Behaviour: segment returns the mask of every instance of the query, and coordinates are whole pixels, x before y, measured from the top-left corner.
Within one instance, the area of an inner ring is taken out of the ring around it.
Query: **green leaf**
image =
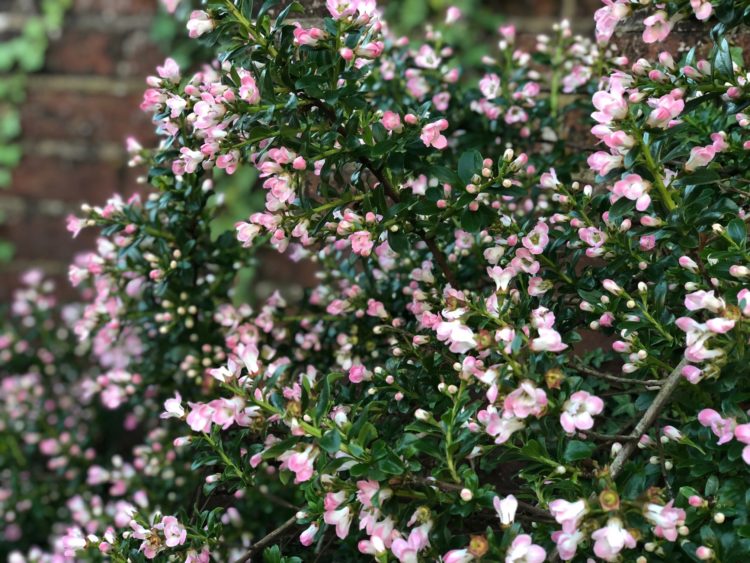
[[[475,150],[469,150],[471,151],[464,152],[459,159],[458,166],[458,176],[464,184],[470,184],[473,176],[481,171],[483,159],[480,153]]]
[[[590,458],[596,448],[596,445],[590,442],[586,442],[575,440],[571,440],[566,446],[563,457],[565,461],[571,462],[572,461],[577,461]]]
[[[320,447],[330,454],[335,454],[340,450],[341,442],[341,437],[339,431],[336,429],[332,429],[325,433],[319,442]]]
[[[728,40],[725,38],[721,38],[716,50],[713,67],[714,74],[725,78],[729,78],[733,77],[733,67],[731,51]]]
[[[388,236],[388,241],[389,245],[393,251],[399,254],[403,254],[409,252],[409,243],[406,234],[399,230],[400,231],[395,232],[389,231]]]
[[[747,230],[745,222],[741,219],[737,218],[729,222],[726,230],[727,234],[738,246],[743,247],[746,245],[747,237]]]
[[[327,376],[322,382],[322,385],[313,414],[316,425],[319,424],[320,420],[329,412],[330,392],[330,381]]]

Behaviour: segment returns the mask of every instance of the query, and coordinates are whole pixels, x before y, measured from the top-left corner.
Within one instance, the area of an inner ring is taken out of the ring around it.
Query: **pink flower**
[[[504,409],[519,419],[523,419],[532,415],[538,418],[542,415],[547,405],[547,398],[546,394],[543,390],[538,388],[530,381],[523,381],[520,386],[509,394],[504,401]]]
[[[597,122],[605,124],[611,123],[612,121],[624,119],[627,115],[628,111],[628,107],[627,103],[620,92],[615,92],[597,91],[592,98],[592,102],[597,111],[591,114]]]
[[[240,155],[238,150],[231,150],[230,153],[219,156],[216,161],[216,166],[221,169],[225,170],[227,174],[232,175],[236,170],[239,163],[239,159]]]
[[[706,20],[711,16],[713,9],[711,2],[707,0],[690,0],[690,4],[698,20]]]
[[[373,59],[379,57],[383,53],[385,46],[382,41],[376,41],[367,43],[361,46],[356,49],[356,54],[361,57],[369,59]]]
[[[188,404],[191,409],[190,413],[186,416],[186,422],[194,432],[210,432],[214,410],[209,404],[203,403],[195,403],[189,402]]]
[[[516,513],[518,506],[518,501],[513,495],[509,495],[502,499],[497,496],[494,497],[493,504],[501,523],[504,526],[509,526],[514,522]]]
[[[730,418],[724,418],[715,410],[707,408],[700,411],[698,415],[698,420],[702,426],[709,427],[712,431],[719,439],[717,444],[722,445],[732,440],[737,425],[735,420]]]
[[[596,24],[596,38],[598,43],[603,44],[607,43],[610,39],[618,22],[626,17],[630,14],[630,8],[627,4],[627,0],[603,0],[604,6],[596,11],[594,17]]]
[[[572,394],[570,398],[566,401],[563,407],[563,412],[560,417],[560,421],[561,425],[566,432],[570,434],[574,433],[576,429],[581,430],[590,430],[594,425],[593,416],[600,414],[603,410],[604,406],[603,400],[585,391],[579,391]]]
[[[671,125],[674,119],[680,115],[685,106],[685,102],[673,92],[665,95],[657,99],[649,99],[648,104],[654,108],[650,114],[647,123],[650,126],[665,129]]]
[[[592,533],[591,537],[595,542],[593,550],[596,556],[609,562],[616,561],[620,552],[625,548],[632,549],[636,547],[636,541],[630,532],[623,528],[622,521],[617,518],[610,518],[606,526],[597,530]]]
[[[564,530],[560,530],[555,532],[551,535],[552,539],[555,543],[561,560],[566,561],[572,560],[576,556],[578,544],[584,539],[584,535],[579,530],[574,530],[567,532]]]
[[[343,508],[334,510],[327,510],[324,514],[324,519],[325,523],[335,527],[336,536],[340,539],[345,539],[348,535],[353,516],[348,505]]]
[[[440,133],[447,129],[449,125],[448,121],[445,119],[441,119],[437,121],[424,126],[420,138],[427,147],[431,146],[439,150],[442,150],[446,148],[448,143],[446,137]]]
[[[160,418],[166,419],[167,418],[181,418],[185,415],[185,411],[181,403],[181,395],[177,391],[174,397],[166,400],[164,403],[165,412],[160,415]]]
[[[423,44],[414,58],[414,61],[417,67],[429,69],[435,69],[440,65],[441,59],[430,45]]]
[[[398,538],[394,539],[391,548],[393,555],[398,559],[400,563],[410,563],[418,561],[418,553],[429,545],[429,533],[431,526],[430,522],[412,529],[410,533],[408,539]]]
[[[452,550],[446,553],[442,558],[442,563],[469,563],[475,559],[474,555],[470,553],[468,549],[464,548],[465,549],[460,549]]]
[[[505,563],[542,563],[546,557],[546,552],[542,547],[532,543],[532,539],[530,535],[524,534],[519,534],[513,541],[506,554]]]
[[[210,32],[214,29],[215,24],[208,14],[208,13],[202,10],[193,10],[191,13],[187,26],[190,38],[196,38],[206,33]]]
[[[589,167],[601,176],[605,176],[613,170],[622,166],[623,162],[623,157],[620,155],[614,155],[603,151],[599,151],[590,155],[587,160]]]
[[[563,343],[561,336],[557,331],[551,328],[538,328],[538,337],[532,340],[530,346],[531,350],[538,352],[560,352],[568,348],[568,345]]]
[[[603,246],[607,240],[607,235],[604,231],[592,226],[590,227],[581,228],[578,230],[579,238],[591,248],[587,249],[586,254],[591,257],[597,256],[603,253]]]
[[[663,506],[651,503],[646,506],[645,518],[654,525],[654,534],[669,541],[674,542],[678,536],[677,527],[683,524],[686,517],[685,511],[681,509],[672,507],[674,501],[670,501],[667,505]]]
[[[576,529],[581,519],[587,512],[587,507],[584,500],[579,500],[572,503],[562,499],[557,499],[550,502],[549,507],[550,512],[558,523],[562,525],[564,531],[572,531]]]
[[[497,410],[494,406],[490,406],[486,409],[481,411],[476,415],[479,422],[485,425],[485,430],[487,434],[495,438],[495,444],[501,444],[507,441],[515,432],[524,428],[524,422],[517,418],[510,412],[504,412],[502,417],[498,414]]]
[[[642,235],[639,240],[639,246],[641,250],[645,251],[649,251],[654,249],[656,244],[656,237],[653,235]]]
[[[171,58],[167,58],[162,66],[157,66],[157,72],[160,77],[175,83],[178,83],[180,80],[180,71],[179,66],[175,60]]]
[[[476,347],[477,343],[475,339],[473,331],[458,320],[453,321],[442,321],[437,325],[436,330],[437,336],[440,341],[449,343],[449,350],[454,353],[463,354]]]
[[[313,523],[304,531],[303,531],[299,538],[301,544],[306,547],[309,547],[314,541],[319,529],[318,523]]]
[[[646,43],[652,43],[664,41],[671,31],[673,26],[673,21],[667,19],[668,15],[662,9],[652,15],[644,19],[644,24],[646,28],[643,33],[643,41]]]
[[[357,384],[370,379],[371,375],[363,365],[359,364],[354,364],[349,370],[348,377],[351,382]]]
[[[401,132],[403,128],[400,115],[397,113],[390,111],[386,111],[381,119],[381,124],[389,131]]]
[[[257,104],[260,100],[260,93],[255,80],[251,73],[243,69],[238,69],[238,73],[240,78],[239,98],[251,104]]]
[[[522,239],[523,246],[528,249],[530,253],[535,255],[542,254],[549,241],[548,231],[549,233],[549,226],[545,223],[539,222],[529,234]]]
[[[744,424],[736,427],[734,431],[735,436],[738,441],[747,445],[743,450],[742,456],[745,463],[750,465],[750,424]]]
[[[463,14],[459,8],[454,6],[451,6],[447,9],[445,23],[448,25],[452,24],[460,20]]]
[[[162,5],[163,5],[167,12],[171,14],[175,12],[179,4],[180,0],[160,0]]]
[[[690,311],[695,311],[705,309],[715,313],[717,313],[725,307],[725,303],[723,299],[715,297],[713,290],[708,292],[701,290],[686,295],[685,300],[685,307]]]
[[[651,184],[647,181],[637,174],[629,174],[619,181],[615,183],[612,192],[617,198],[624,197],[632,201],[636,201],[636,209],[639,211],[645,211],[648,207],[651,201],[648,191],[650,190]]]
[[[326,5],[329,12],[332,18],[337,20],[340,19],[355,15],[357,11],[356,3],[351,0],[327,0]]]
[[[501,81],[500,77],[496,74],[493,73],[487,74],[479,81],[479,87],[482,94],[486,99],[491,100],[497,97],[500,89]]]
[[[695,147],[691,149],[690,156],[685,165],[685,170],[691,172],[698,168],[707,166],[715,157],[717,150],[711,145],[703,147]]]
[[[321,29],[313,27],[308,29],[304,28],[297,24],[294,30],[294,43],[299,46],[309,46],[314,47],[318,45],[320,41],[327,37],[327,33]]]
[[[307,481],[312,477],[314,470],[314,462],[318,455],[318,451],[310,445],[303,452],[294,452],[286,457],[286,465],[290,471],[295,472],[295,483],[299,483]]]
[[[367,231],[358,231],[351,234],[349,237],[353,252],[361,256],[369,256],[374,245],[371,233]]]
[[[162,530],[165,537],[165,543],[167,547],[175,547],[185,543],[187,534],[186,530],[178,521],[174,516],[165,516],[159,524],[154,528]]]

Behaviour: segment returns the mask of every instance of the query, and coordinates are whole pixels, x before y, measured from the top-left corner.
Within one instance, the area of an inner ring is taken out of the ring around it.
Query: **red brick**
[[[152,130],[150,118],[138,108],[142,97],[139,93],[121,96],[111,94],[82,93],[71,91],[37,91],[30,91],[22,112],[22,130],[25,139],[81,140],[91,143],[106,141],[121,143],[130,134],[145,136]]]
[[[73,29],[66,29],[61,38],[51,44],[47,54],[46,67],[49,71],[57,73],[113,75],[116,69],[116,61],[119,48],[120,37],[101,31]]]
[[[50,198],[67,202],[88,202],[94,204],[100,204],[111,193],[119,190],[120,168],[124,166],[125,154],[121,166],[113,162],[91,161],[78,161],[56,157],[38,157],[26,154],[13,173],[13,180],[8,192],[13,195],[39,199]]]
[[[92,14],[110,16],[119,15],[150,14],[155,12],[157,7],[157,0],[74,0],[72,14]]]
[[[68,263],[76,253],[94,248],[96,233],[92,230],[83,230],[76,239],[72,239],[71,234],[67,231],[65,217],[61,216],[51,217],[39,215],[32,207],[22,216],[9,217],[8,221],[0,226],[0,239],[10,240],[15,246],[14,259],[25,261],[56,261]]]

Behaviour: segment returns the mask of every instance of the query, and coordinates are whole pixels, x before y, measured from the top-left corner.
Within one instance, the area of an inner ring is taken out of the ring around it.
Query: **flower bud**
[[[460,496],[463,501],[468,502],[472,500],[473,499],[473,495],[472,491],[466,488],[463,488],[460,492]]]

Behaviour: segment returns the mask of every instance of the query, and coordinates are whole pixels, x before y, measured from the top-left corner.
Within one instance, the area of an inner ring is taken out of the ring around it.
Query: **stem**
[[[280,526],[262,538],[251,547],[248,551],[235,561],[235,563],[244,563],[248,561],[272,543],[289,529],[296,525],[297,518],[295,514]]]
[[[575,364],[576,369],[588,375],[620,383],[636,385],[653,386],[662,386],[664,382],[661,380],[642,380],[620,377],[605,373],[583,365],[579,363]]]
[[[438,247],[433,237],[416,227],[416,221],[412,221],[416,232],[427,246],[446,279],[454,288],[458,287],[457,281],[452,271],[444,254]],[[375,167],[373,163],[366,157],[361,157],[360,162],[369,169],[382,185],[387,195],[397,204],[400,199],[392,184],[384,174],[381,169]]]
[[[673,211],[677,207],[669,191],[663,181],[659,167],[655,161],[653,155],[651,154],[650,147],[644,140],[640,130],[636,129],[637,140],[641,146],[645,161],[647,167],[653,176],[655,185],[663,203],[669,212]]]
[[[461,401],[462,396],[465,390],[466,384],[464,380],[461,380],[460,386],[455,398],[454,405],[451,411],[451,419],[447,429],[445,446],[446,460],[451,477],[456,483],[460,483],[461,480],[457,472],[451,449],[453,445],[453,427],[457,414],[457,409]]]
[[[640,437],[655,421],[670,399],[672,394],[679,384],[682,377],[681,372],[687,362],[684,358],[673,370],[664,382],[663,386],[630,435],[633,439],[624,445],[622,449],[617,455],[610,467],[610,475],[612,479],[615,479],[623,469],[625,463],[632,454],[636,447],[637,441]]]

